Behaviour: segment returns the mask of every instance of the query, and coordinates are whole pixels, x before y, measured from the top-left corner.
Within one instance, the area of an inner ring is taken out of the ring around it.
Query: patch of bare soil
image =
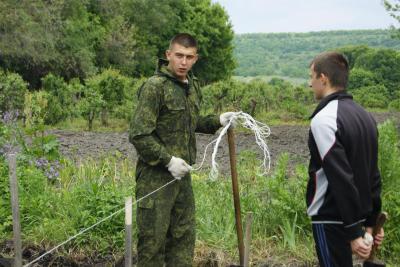
[[[61,153],[69,158],[77,160],[88,158],[98,158],[108,154],[112,154],[119,153],[135,162],[137,158],[136,152],[133,146],[129,142],[127,133],[107,133],[85,132],[78,132],[59,130],[50,131],[59,139]],[[272,165],[275,165],[279,155],[285,152],[289,154],[290,162],[291,165],[307,162],[309,155],[307,144],[308,134],[308,126],[292,125],[271,126],[271,134],[267,141],[271,153]],[[235,140],[238,154],[244,150],[256,151],[262,160],[261,153],[255,142],[254,134],[248,133],[237,133]],[[218,133],[214,135],[197,134],[197,159],[196,163],[199,164],[203,157],[205,146],[218,137]],[[223,139],[219,147],[219,152],[217,156],[217,160],[222,170],[229,170],[229,152],[226,138]],[[390,118],[395,121],[398,126],[400,126],[400,112],[394,113],[384,112],[386,113],[375,113],[373,114],[377,122],[381,123]],[[209,166],[212,152],[210,147],[206,156],[205,166]]]

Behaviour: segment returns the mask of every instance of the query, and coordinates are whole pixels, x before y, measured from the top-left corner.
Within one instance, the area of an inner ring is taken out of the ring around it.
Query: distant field
[[[391,32],[388,30],[354,30],[350,31],[333,31],[302,33],[274,33],[240,34],[235,36],[234,43],[235,48],[234,53],[238,66],[235,71],[235,75],[240,76],[270,76],[275,75],[287,77],[298,77],[306,79],[308,74],[308,67],[309,63],[315,55],[324,51],[352,45],[364,45],[376,48],[388,48],[400,50],[400,40],[391,38]]]

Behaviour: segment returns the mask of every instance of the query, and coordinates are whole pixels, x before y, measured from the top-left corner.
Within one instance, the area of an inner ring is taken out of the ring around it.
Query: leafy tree
[[[108,114],[112,112],[116,106],[120,105],[124,102],[125,98],[126,87],[130,85],[130,82],[128,78],[122,75],[117,70],[108,69],[97,75],[90,78],[86,81],[87,87],[91,88],[94,91],[99,93],[104,101],[103,104],[101,113],[102,123],[103,125],[107,125]]]
[[[203,82],[208,83],[227,78],[231,75],[235,67],[232,42],[234,35],[227,13],[218,3],[212,3],[211,0],[176,0],[156,1],[134,0],[127,0],[125,5],[130,23],[134,24],[137,30],[136,39],[136,45],[138,49],[135,52],[135,56],[136,62],[140,62],[136,74],[150,75],[154,72],[155,56],[161,57],[165,57],[165,51],[168,47],[170,38],[179,32],[187,32],[195,36],[199,43],[199,51],[200,59],[197,63],[194,68],[196,74]]]
[[[379,83],[380,81],[376,74],[368,70],[367,70],[360,68],[353,68],[350,73],[350,75],[348,85],[348,90],[350,91],[357,88],[361,87],[372,86]]]
[[[199,43],[199,51],[200,59],[195,65],[194,70],[203,82],[208,83],[222,79],[230,78],[236,65],[232,55],[233,51],[232,42],[234,35],[229,18],[225,10],[217,3],[212,3],[211,0],[189,0],[184,3],[181,10],[182,21],[178,31],[192,33],[197,39]]]
[[[128,82],[128,86],[125,87],[125,97],[121,105],[116,106],[114,110],[113,115],[117,118],[126,120],[126,122],[130,122],[133,111],[136,109],[137,103],[137,93],[140,87],[142,86],[146,79],[145,78],[141,78],[139,79],[134,79]]]
[[[36,88],[40,87],[40,79],[50,71],[67,79],[78,77],[82,79],[96,72],[94,48],[103,35],[103,30],[96,17],[87,12],[84,2],[76,0],[67,1],[63,0],[47,1],[43,0],[35,1],[31,0],[25,1],[23,5],[18,2],[10,0],[0,2],[0,32],[2,36],[0,43],[1,58],[0,63],[5,69],[9,69],[19,73],[29,82],[31,87]]]
[[[78,108],[83,116],[85,117],[88,123],[88,127],[89,131],[92,131],[93,127],[93,122],[95,118],[99,113],[102,108],[105,104],[105,102],[102,98],[102,97],[101,93],[94,88],[92,87],[86,87],[84,93],[84,98],[83,98],[79,101]]]
[[[389,99],[389,93],[387,89],[386,89],[384,85],[372,85],[374,86],[360,87],[352,92],[352,93],[354,97],[355,101],[362,105],[362,106],[372,108],[386,108],[388,107]]]
[[[31,133],[35,135],[39,131],[44,131],[44,126],[46,115],[48,111],[48,93],[42,90],[43,91],[28,92],[25,94],[24,103],[24,108],[25,126]]]
[[[50,73],[43,78],[42,81],[43,86],[42,87],[47,93],[48,91],[47,98],[48,102],[47,106],[47,110],[45,119],[45,123],[54,125],[55,124],[66,119],[70,115],[72,108],[72,94],[69,90],[68,86],[65,82],[62,77],[56,76]]]
[[[57,46],[59,52],[62,56],[61,65],[58,66],[56,73],[68,80],[75,77],[83,79],[96,73],[97,69],[95,60],[96,56],[95,48],[99,45],[100,40],[104,38],[105,32],[104,28],[100,23],[98,17],[93,15],[88,12],[84,1],[76,0],[64,0],[61,9],[60,19],[62,24],[61,29],[62,36],[58,39]]]
[[[202,106],[204,110],[213,110],[214,113],[220,113],[227,104],[229,102],[228,98],[228,94],[230,90],[231,90],[240,84],[231,79],[229,80],[224,80],[216,82],[207,86],[203,90],[203,100],[204,104]]]
[[[16,1],[7,0],[0,2],[0,30],[1,34],[0,49],[1,53],[0,62],[4,68],[20,73],[30,84],[37,87],[41,77],[45,74],[51,65],[51,62],[59,56],[57,52],[56,45],[57,32],[59,32],[58,23],[56,18],[59,9],[55,4],[46,6],[43,1],[27,1],[22,5]]]
[[[70,118],[76,118],[80,116],[80,114],[79,109],[76,109],[75,106],[82,97],[83,93],[84,93],[85,87],[77,78],[73,78],[75,79],[70,80],[67,86],[67,90],[69,93],[70,98],[71,96],[71,107],[69,111]]]
[[[397,99],[396,99],[390,102],[389,105],[389,109],[392,110],[399,112],[400,112],[400,98],[399,98]]]
[[[387,11],[390,12],[390,15],[399,22],[400,22],[400,0],[394,0],[390,1],[388,0],[384,0],[384,5]],[[394,32],[393,36],[400,39],[400,28],[397,29],[393,26],[391,26],[391,27]]]
[[[129,23],[133,25],[135,37],[135,50],[134,59],[136,62],[140,62],[135,69],[135,76],[140,76],[142,75],[149,76],[153,74],[157,57],[164,57],[165,50],[168,48],[169,41],[172,36],[179,32],[179,28],[178,25],[182,23],[183,18],[180,13],[181,8],[185,5],[186,1],[176,0],[153,1],[139,0],[126,0],[122,3],[125,16]],[[187,14],[181,14],[184,16]]]
[[[0,112],[10,111],[15,110],[23,111],[24,96],[27,91],[27,83],[23,80],[21,76],[15,73],[6,73],[0,71]]]
[[[268,83],[260,79],[254,79],[247,83],[232,79],[216,82],[205,87],[203,97],[204,103],[202,112],[206,113],[212,111],[215,113],[219,113],[224,110],[241,110],[254,116],[276,113],[280,119],[304,119],[308,117],[310,112],[309,108],[314,101],[313,94],[308,88],[300,87],[295,87],[291,84],[281,79],[275,78]]]
[[[138,65],[135,56],[138,49],[138,27],[143,25],[136,25],[136,20],[130,20],[129,15],[136,8],[135,4],[130,5],[129,0],[100,1],[94,0],[90,0],[86,2],[86,8],[91,15],[97,17],[97,19],[103,28],[103,34],[95,48],[96,56],[96,66],[101,69],[111,68],[120,70],[123,73],[129,75],[134,75],[137,68],[141,65]],[[140,13],[140,10],[136,10],[139,12],[136,16],[147,17],[147,13]]]
[[[395,97],[396,92],[400,90],[400,53],[394,50],[388,49],[377,49],[361,55],[357,58],[354,66],[358,68],[363,68],[372,72],[373,72],[387,89],[391,97]]]
[[[345,55],[349,63],[349,68],[352,69],[357,59],[358,58],[363,54],[372,52],[373,50],[372,48],[365,45],[361,45],[359,46],[347,46],[337,49],[337,50]]]

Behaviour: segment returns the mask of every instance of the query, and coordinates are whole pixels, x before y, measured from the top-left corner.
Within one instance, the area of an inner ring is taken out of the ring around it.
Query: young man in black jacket
[[[348,62],[342,54],[334,52],[327,52],[317,56],[310,64],[310,85],[319,104],[311,117],[311,126],[309,134],[309,148],[310,152],[309,177],[306,199],[307,205],[307,212],[312,220],[312,229],[319,261],[321,266],[329,266],[352,267],[352,252],[363,258],[368,258],[372,246],[363,238],[366,232],[371,233],[377,217],[381,209],[381,179],[377,164],[378,148],[378,132],[374,118],[360,106],[353,101],[351,96],[345,92],[349,73]],[[375,244],[381,244],[383,237],[383,229],[375,238]]]

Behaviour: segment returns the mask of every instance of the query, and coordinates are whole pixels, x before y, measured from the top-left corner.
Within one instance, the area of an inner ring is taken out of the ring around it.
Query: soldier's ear
[[[170,60],[171,54],[171,50],[167,49],[169,50],[166,50],[165,54],[167,59]]]

